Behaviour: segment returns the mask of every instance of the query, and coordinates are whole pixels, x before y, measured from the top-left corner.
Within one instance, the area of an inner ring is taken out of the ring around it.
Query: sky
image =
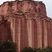
[[[43,4],[44,2],[46,6],[47,16],[52,18],[52,0],[35,0],[38,1],[43,1]],[[1,4],[6,1],[12,1],[10,0],[0,0],[0,4]],[[15,0],[11,0],[13,1]]]

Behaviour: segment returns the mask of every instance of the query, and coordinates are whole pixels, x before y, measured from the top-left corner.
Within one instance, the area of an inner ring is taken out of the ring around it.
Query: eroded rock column
[[[51,29],[50,28],[51,32],[51,47],[52,45],[52,18],[50,21],[50,27]]]
[[[33,43],[33,48],[37,48],[37,24],[36,19],[33,19],[32,22],[32,43],[33,41],[32,45]]]
[[[21,34],[20,38],[21,36],[20,41],[20,46],[21,50],[26,47],[28,47],[28,39],[27,28],[27,20],[26,19],[22,17],[21,20]]]
[[[38,46],[36,47],[41,48],[42,48],[42,21],[39,19],[35,20],[37,21],[37,36]]]
[[[15,42],[15,18],[10,18],[11,26],[11,33],[13,42]]]
[[[47,45],[47,22],[44,20],[43,24],[44,28],[44,46],[46,49]]]
[[[29,47],[32,47],[32,42],[33,44],[32,39],[32,19],[27,19],[27,27],[28,37]]]
[[[16,25],[15,31],[16,29],[15,33],[17,34],[15,35],[16,43],[18,51],[19,52],[20,52],[20,42],[21,30],[21,19],[19,18],[17,18],[15,23]]]

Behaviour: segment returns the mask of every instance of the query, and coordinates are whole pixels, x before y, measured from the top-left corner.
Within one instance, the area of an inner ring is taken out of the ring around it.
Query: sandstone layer
[[[23,0],[21,1],[17,0],[15,1],[9,1],[5,2],[1,5],[0,6],[0,41],[4,41],[11,40],[16,43],[18,50],[18,52],[19,52],[25,47],[40,48],[45,48],[49,46],[52,46],[52,19],[47,16],[45,4],[41,1],[37,1],[27,0]]]

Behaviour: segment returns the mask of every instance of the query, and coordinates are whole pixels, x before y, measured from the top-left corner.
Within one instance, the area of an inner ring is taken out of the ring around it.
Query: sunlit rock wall
[[[21,1],[17,0],[16,1],[12,1],[8,2],[10,1],[5,2],[1,5],[0,6],[0,15],[2,19],[2,16],[4,16],[4,19],[8,21],[10,24],[11,36],[13,41],[16,42],[17,47],[17,51],[19,52],[25,47],[39,48],[46,48],[48,46],[52,46],[52,19],[48,17],[47,16],[45,4],[41,1],[35,1],[29,0],[25,0]],[[5,34],[6,32],[6,35],[4,38],[4,40],[6,36],[7,36],[8,36],[7,32],[6,30],[2,31],[3,32],[6,31]],[[4,36],[4,34],[0,34],[3,36]],[[1,23],[0,27],[2,25],[3,26]],[[0,20],[0,22],[1,21],[3,20]],[[8,38],[7,40],[9,40]],[[1,30],[1,27],[0,29]]]

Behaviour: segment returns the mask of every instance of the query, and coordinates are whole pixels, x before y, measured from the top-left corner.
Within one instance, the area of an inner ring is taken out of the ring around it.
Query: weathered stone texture
[[[46,12],[46,8],[43,2],[39,1],[25,0],[21,1],[17,0],[18,1],[12,1],[8,2],[10,1],[5,2],[1,5],[0,6],[0,41],[4,41],[11,40],[14,42],[16,42],[17,47],[18,51],[19,52],[25,47],[40,48],[46,48],[48,46],[52,46],[52,19],[48,17],[47,16]]]

